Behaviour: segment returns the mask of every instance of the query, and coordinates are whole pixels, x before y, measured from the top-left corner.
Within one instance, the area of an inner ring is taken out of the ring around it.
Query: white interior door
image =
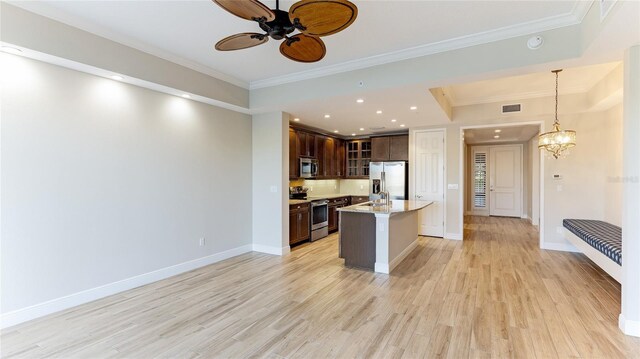
[[[433,204],[420,211],[420,223],[419,234],[422,235],[438,237],[444,237],[444,131],[438,131],[436,132],[417,132],[415,136],[415,198],[421,200],[432,201]]]
[[[490,215],[495,216],[521,217],[522,209],[522,147],[519,145],[507,145],[503,146],[493,146],[489,148],[490,156],[489,166],[490,176]]]

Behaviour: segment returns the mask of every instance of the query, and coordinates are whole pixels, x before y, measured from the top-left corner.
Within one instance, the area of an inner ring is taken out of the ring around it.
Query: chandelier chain
[[[556,77],[555,92],[555,123],[558,123],[558,72],[555,72]]]

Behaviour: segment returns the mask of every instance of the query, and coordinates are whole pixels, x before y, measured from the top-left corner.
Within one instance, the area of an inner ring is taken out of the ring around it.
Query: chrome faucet
[[[381,172],[381,187],[382,189],[379,194],[380,194],[380,198],[383,205],[388,206],[391,204],[389,192],[386,189],[386,185],[385,172]]]

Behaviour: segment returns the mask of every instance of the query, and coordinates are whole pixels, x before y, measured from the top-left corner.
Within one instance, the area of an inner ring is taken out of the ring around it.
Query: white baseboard
[[[619,316],[619,327],[625,335],[627,335],[636,337],[640,337],[640,321],[636,321],[626,320],[624,316],[621,313]]]
[[[559,251],[581,253],[581,251],[571,244],[569,243],[554,243],[545,242],[541,245],[541,249]]]
[[[60,311],[96,300],[134,288],[161,280],[211,264],[242,254],[252,251],[252,245],[248,244],[225,251],[160,269],[125,279],[58,298],[24,308],[2,314],[0,317],[0,328],[5,328]]]
[[[281,256],[290,253],[290,247],[288,246],[284,247],[280,247],[270,246],[258,244],[253,244],[252,249],[254,251],[268,254],[279,255]]]
[[[389,274],[390,272],[389,266],[390,265],[386,264],[377,263],[377,261],[374,265],[374,271],[377,273]]]
[[[463,237],[462,233],[445,233],[444,239],[456,240],[462,240],[463,238]]]

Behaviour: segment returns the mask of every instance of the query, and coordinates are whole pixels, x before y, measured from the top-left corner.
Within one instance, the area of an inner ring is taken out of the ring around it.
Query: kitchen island
[[[419,217],[419,210],[431,205],[430,201],[406,200],[392,200],[391,205],[375,206],[370,202],[345,207],[338,209],[340,216],[340,237],[339,241],[340,249],[339,256],[345,260],[345,266],[366,269],[381,273],[390,273],[417,245]]]

